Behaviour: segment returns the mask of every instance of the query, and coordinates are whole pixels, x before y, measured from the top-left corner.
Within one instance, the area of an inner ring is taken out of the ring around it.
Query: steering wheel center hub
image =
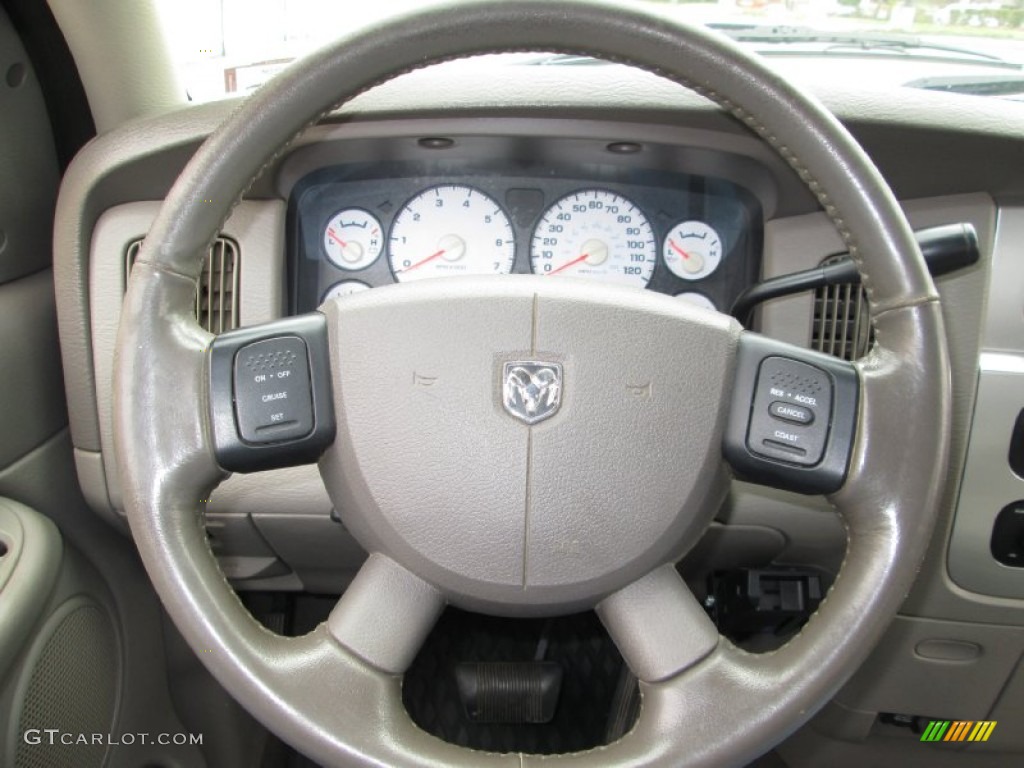
[[[339,435],[320,464],[331,498],[348,528],[369,551],[384,552],[442,589],[454,604],[509,614],[547,613],[589,606],[688,548],[707,524],[726,490],[720,446],[738,327],[732,319],[646,292],[530,276],[429,281],[370,292],[327,303]]]

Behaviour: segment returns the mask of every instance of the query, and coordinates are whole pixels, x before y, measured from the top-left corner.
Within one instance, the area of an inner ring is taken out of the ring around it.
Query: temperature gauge
[[[323,234],[323,247],[330,262],[338,268],[351,271],[364,269],[374,262],[380,254],[383,246],[383,239],[380,223],[373,215],[361,209],[352,208],[340,211],[328,221]]]
[[[702,221],[693,220],[682,222],[674,226],[668,233],[662,250],[665,263],[672,273],[685,280],[693,281],[705,278],[716,270],[722,259],[722,242],[716,230]]]

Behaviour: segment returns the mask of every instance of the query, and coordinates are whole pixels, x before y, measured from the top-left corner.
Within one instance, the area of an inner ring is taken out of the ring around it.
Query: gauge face
[[[546,211],[536,227],[531,247],[531,265],[535,274],[551,276],[561,275],[587,277],[643,287],[649,282],[657,258],[655,241],[648,219],[632,202],[617,194],[604,190],[586,190],[563,197]]]
[[[370,286],[358,280],[345,280],[333,284],[324,294],[321,303],[336,298],[349,295],[370,289]]]
[[[701,293],[689,291],[677,294],[677,298],[697,306],[712,310],[717,310],[717,308],[711,299]]]
[[[398,214],[392,227],[389,250],[392,270],[399,281],[410,281],[434,277],[480,274],[502,274],[511,272],[514,255],[514,235],[510,221],[496,201],[479,191],[465,185],[442,185],[425,190],[410,200]]]
[[[328,221],[323,234],[323,247],[331,263],[338,268],[346,270],[358,270],[366,268],[376,260],[383,248],[383,235],[379,221],[371,214],[361,209],[352,208],[343,210],[337,213]]]
[[[671,229],[666,237],[662,252],[664,261],[672,273],[683,279],[693,281],[706,277],[715,271],[721,262],[722,254],[721,240],[715,229],[698,219],[679,223]]]

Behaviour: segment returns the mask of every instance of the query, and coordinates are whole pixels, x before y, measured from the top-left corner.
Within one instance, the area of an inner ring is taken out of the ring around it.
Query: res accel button
[[[791,403],[777,401],[770,403],[769,410],[770,415],[780,420],[796,424],[806,425],[814,422],[814,414],[809,408]]]
[[[234,393],[236,418],[239,436],[248,443],[273,443],[297,439],[308,435],[314,427],[309,368],[308,352],[304,341],[294,335],[258,341],[247,345],[237,352],[234,367]]]

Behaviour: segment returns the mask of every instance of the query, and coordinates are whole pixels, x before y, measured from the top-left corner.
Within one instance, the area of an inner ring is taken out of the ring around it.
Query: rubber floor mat
[[[485,616],[450,608],[445,611],[404,678],[403,701],[412,719],[420,728],[450,743],[485,751],[548,754],[585,750],[604,744],[619,675],[623,665],[622,658],[594,612],[549,619],[509,619]],[[456,687],[455,668],[459,662],[508,662],[537,660],[538,648],[544,660],[559,663],[563,669],[562,691],[551,723],[513,725],[472,723],[466,716]]]

